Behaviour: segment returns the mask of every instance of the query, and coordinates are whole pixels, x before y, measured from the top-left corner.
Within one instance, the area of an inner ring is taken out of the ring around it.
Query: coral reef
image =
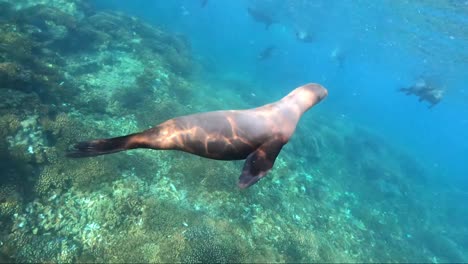
[[[191,227],[184,233],[184,237],[187,241],[187,253],[182,260],[183,262],[190,263],[212,263],[239,262],[238,256],[232,248],[228,247],[219,239],[220,235],[213,230],[207,227]]]
[[[0,75],[1,79],[0,88],[15,89],[30,93],[34,91],[43,101],[51,101],[56,102],[64,97],[74,94],[71,89],[66,89],[62,86],[65,79],[62,72],[56,64],[60,60],[58,55],[48,52],[44,43],[39,42],[31,35],[29,25],[20,24],[16,25],[10,24],[0,24],[0,33],[2,45],[0,45],[0,50],[2,50],[2,57],[0,61]]]
[[[1,185],[0,188],[0,219],[5,220],[5,218],[9,217],[20,212],[22,204],[22,198],[18,192],[17,191],[15,186],[11,185]]]

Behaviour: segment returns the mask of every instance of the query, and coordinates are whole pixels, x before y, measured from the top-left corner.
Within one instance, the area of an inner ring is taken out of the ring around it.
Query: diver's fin
[[[264,176],[268,173],[268,171],[272,168],[274,163],[284,144],[284,142],[278,139],[274,139],[264,143],[257,149],[254,152],[250,153],[245,162],[242,173],[239,179],[238,186],[243,189],[248,187],[254,184]]]
[[[100,139],[82,142],[77,143],[73,147],[66,155],[67,157],[76,158],[90,157],[95,156],[113,153],[125,150],[136,148],[143,146],[138,146],[135,141],[136,134],[128,135],[114,138],[106,139]]]

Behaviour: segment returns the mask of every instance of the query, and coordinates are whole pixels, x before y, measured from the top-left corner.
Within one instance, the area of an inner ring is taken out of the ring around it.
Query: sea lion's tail
[[[133,134],[129,135],[106,139],[100,139],[88,141],[80,142],[74,145],[71,150],[67,152],[66,156],[72,158],[77,158],[90,157],[107,154],[118,152],[139,147],[135,142],[135,137],[137,137],[137,134]]]
[[[409,88],[403,87],[405,88],[401,88],[396,91],[399,91],[405,93],[406,95],[410,95],[412,92],[411,88]]]

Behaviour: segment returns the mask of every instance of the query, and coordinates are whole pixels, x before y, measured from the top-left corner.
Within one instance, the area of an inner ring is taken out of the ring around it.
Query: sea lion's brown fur
[[[328,93],[326,89],[318,84],[308,84],[297,88],[279,101],[256,108],[244,110],[234,110],[207,112],[173,118],[143,132],[110,139],[101,139],[79,143],[74,146],[74,150],[68,153],[68,157],[87,157],[101,155],[136,148],[149,148],[159,150],[180,150],[211,159],[224,160],[246,160],[239,182],[239,187],[244,188],[248,187],[255,183],[261,178],[272,168],[273,164],[283,145],[287,143],[294,132],[297,124],[303,113],[326,97]]]

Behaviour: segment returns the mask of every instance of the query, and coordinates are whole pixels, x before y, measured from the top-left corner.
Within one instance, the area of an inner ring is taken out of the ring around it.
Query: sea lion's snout
[[[328,90],[323,87],[322,85],[314,83],[315,84],[310,84],[310,90],[321,100],[328,96]]]
[[[312,83],[311,84],[307,84],[302,87],[306,88],[309,92],[310,90],[319,100],[319,101],[325,98],[328,94],[328,90],[321,85],[320,84]]]
[[[325,88],[321,86],[320,89],[321,87],[321,89],[317,91],[317,94],[320,100],[321,100],[328,96],[328,90]]]

